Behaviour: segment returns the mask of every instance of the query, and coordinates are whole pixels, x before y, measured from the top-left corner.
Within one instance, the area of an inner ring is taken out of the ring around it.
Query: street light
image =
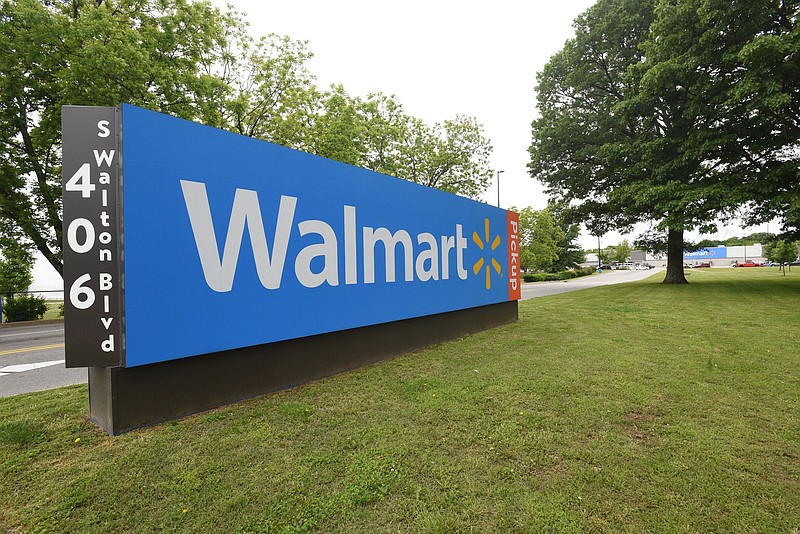
[[[497,176],[497,206],[499,209],[500,205],[500,174],[504,172],[505,171],[500,170],[496,170]]]
[[[601,256],[601,246],[600,237],[599,233],[597,237],[598,239],[598,252],[597,256],[598,266],[598,271],[601,271],[602,267]]]

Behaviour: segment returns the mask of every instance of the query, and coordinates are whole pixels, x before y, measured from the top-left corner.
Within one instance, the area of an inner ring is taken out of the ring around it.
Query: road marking
[[[39,334],[47,334],[52,333],[63,332],[63,328],[59,328],[61,329],[57,329],[42,331],[21,333],[11,334],[6,334],[0,335],[0,339],[9,338],[7,337],[29,336]]]
[[[0,356],[5,355],[26,352],[42,350],[64,347],[64,343],[57,344],[47,345],[32,347],[28,347],[24,348],[0,351]]]
[[[61,364],[65,362],[65,360],[57,360],[55,361],[49,361],[26,364],[13,365],[0,368],[0,376],[9,373],[18,373]]]

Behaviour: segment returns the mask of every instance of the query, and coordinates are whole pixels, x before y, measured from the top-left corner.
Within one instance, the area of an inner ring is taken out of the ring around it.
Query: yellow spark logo
[[[473,232],[472,239],[481,250],[490,245],[490,223],[487,217],[484,222],[485,238],[485,242],[477,232]],[[491,287],[491,270],[490,265],[485,262],[484,258],[480,258],[473,266],[473,271],[476,277],[481,270],[485,265],[486,288],[488,291]],[[491,243],[491,250],[494,251],[500,245],[501,241],[500,235],[496,235],[494,239]],[[501,274],[501,266],[496,259],[492,258],[491,265],[498,274]]]

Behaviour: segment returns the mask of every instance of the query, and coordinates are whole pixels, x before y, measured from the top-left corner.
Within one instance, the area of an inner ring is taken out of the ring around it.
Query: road
[[[4,397],[86,382],[88,373],[84,368],[66,369],[64,365],[64,332],[63,323],[53,323],[17,325],[1,325],[0,330],[0,397]],[[522,285],[522,300],[538,297],[552,295],[604,285],[617,284],[646,278],[663,269],[644,271],[607,271],[603,274],[556,282],[545,282]]]
[[[649,277],[657,273],[662,273],[665,268],[659,268],[644,271],[628,270],[605,270],[600,274],[556,282],[542,282],[522,285],[522,300],[532,298],[552,295],[594,287],[641,280]]]
[[[44,390],[87,381],[87,369],[66,369],[64,365],[64,330],[62,322],[44,323],[17,325],[3,325],[0,329],[0,397],[6,397],[34,391]]]

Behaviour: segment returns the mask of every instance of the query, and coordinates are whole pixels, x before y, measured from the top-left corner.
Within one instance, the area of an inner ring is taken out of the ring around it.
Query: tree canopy
[[[57,270],[61,272],[61,245],[60,114],[62,105],[113,105],[124,101],[191,119],[204,120],[214,113],[214,102],[224,91],[224,85],[204,71],[204,65],[215,59],[209,54],[223,42],[223,22],[218,12],[206,4],[177,1],[150,6],[135,0],[116,2],[4,0],[0,6],[0,145],[3,151],[0,166],[0,218],[3,224],[20,230]]]
[[[312,56],[307,43],[276,35],[254,38],[248,32],[246,21],[235,11],[223,12],[204,1],[173,0],[1,0],[0,9],[0,228],[24,237],[62,274],[61,225],[60,113],[62,105],[112,106],[125,102],[316,154],[473,198],[487,188],[492,173],[487,164],[491,146],[477,120],[462,115],[433,126],[406,114],[395,97],[378,93],[359,98],[350,96],[341,85],[320,91],[305,64]]]
[[[796,2],[792,0],[743,0],[733,3],[722,0],[601,0],[575,21],[575,34],[539,73],[537,97],[541,116],[534,121],[530,168],[532,176],[544,182],[550,194],[568,203],[575,214],[595,233],[614,228],[628,232],[636,222],[652,221],[663,237],[653,247],[668,251],[667,283],[686,283],[682,267],[685,230],[714,231],[716,220],[733,217],[746,207],[752,218],[780,216],[790,228],[797,197],[798,169],[797,103],[798,99]]]

